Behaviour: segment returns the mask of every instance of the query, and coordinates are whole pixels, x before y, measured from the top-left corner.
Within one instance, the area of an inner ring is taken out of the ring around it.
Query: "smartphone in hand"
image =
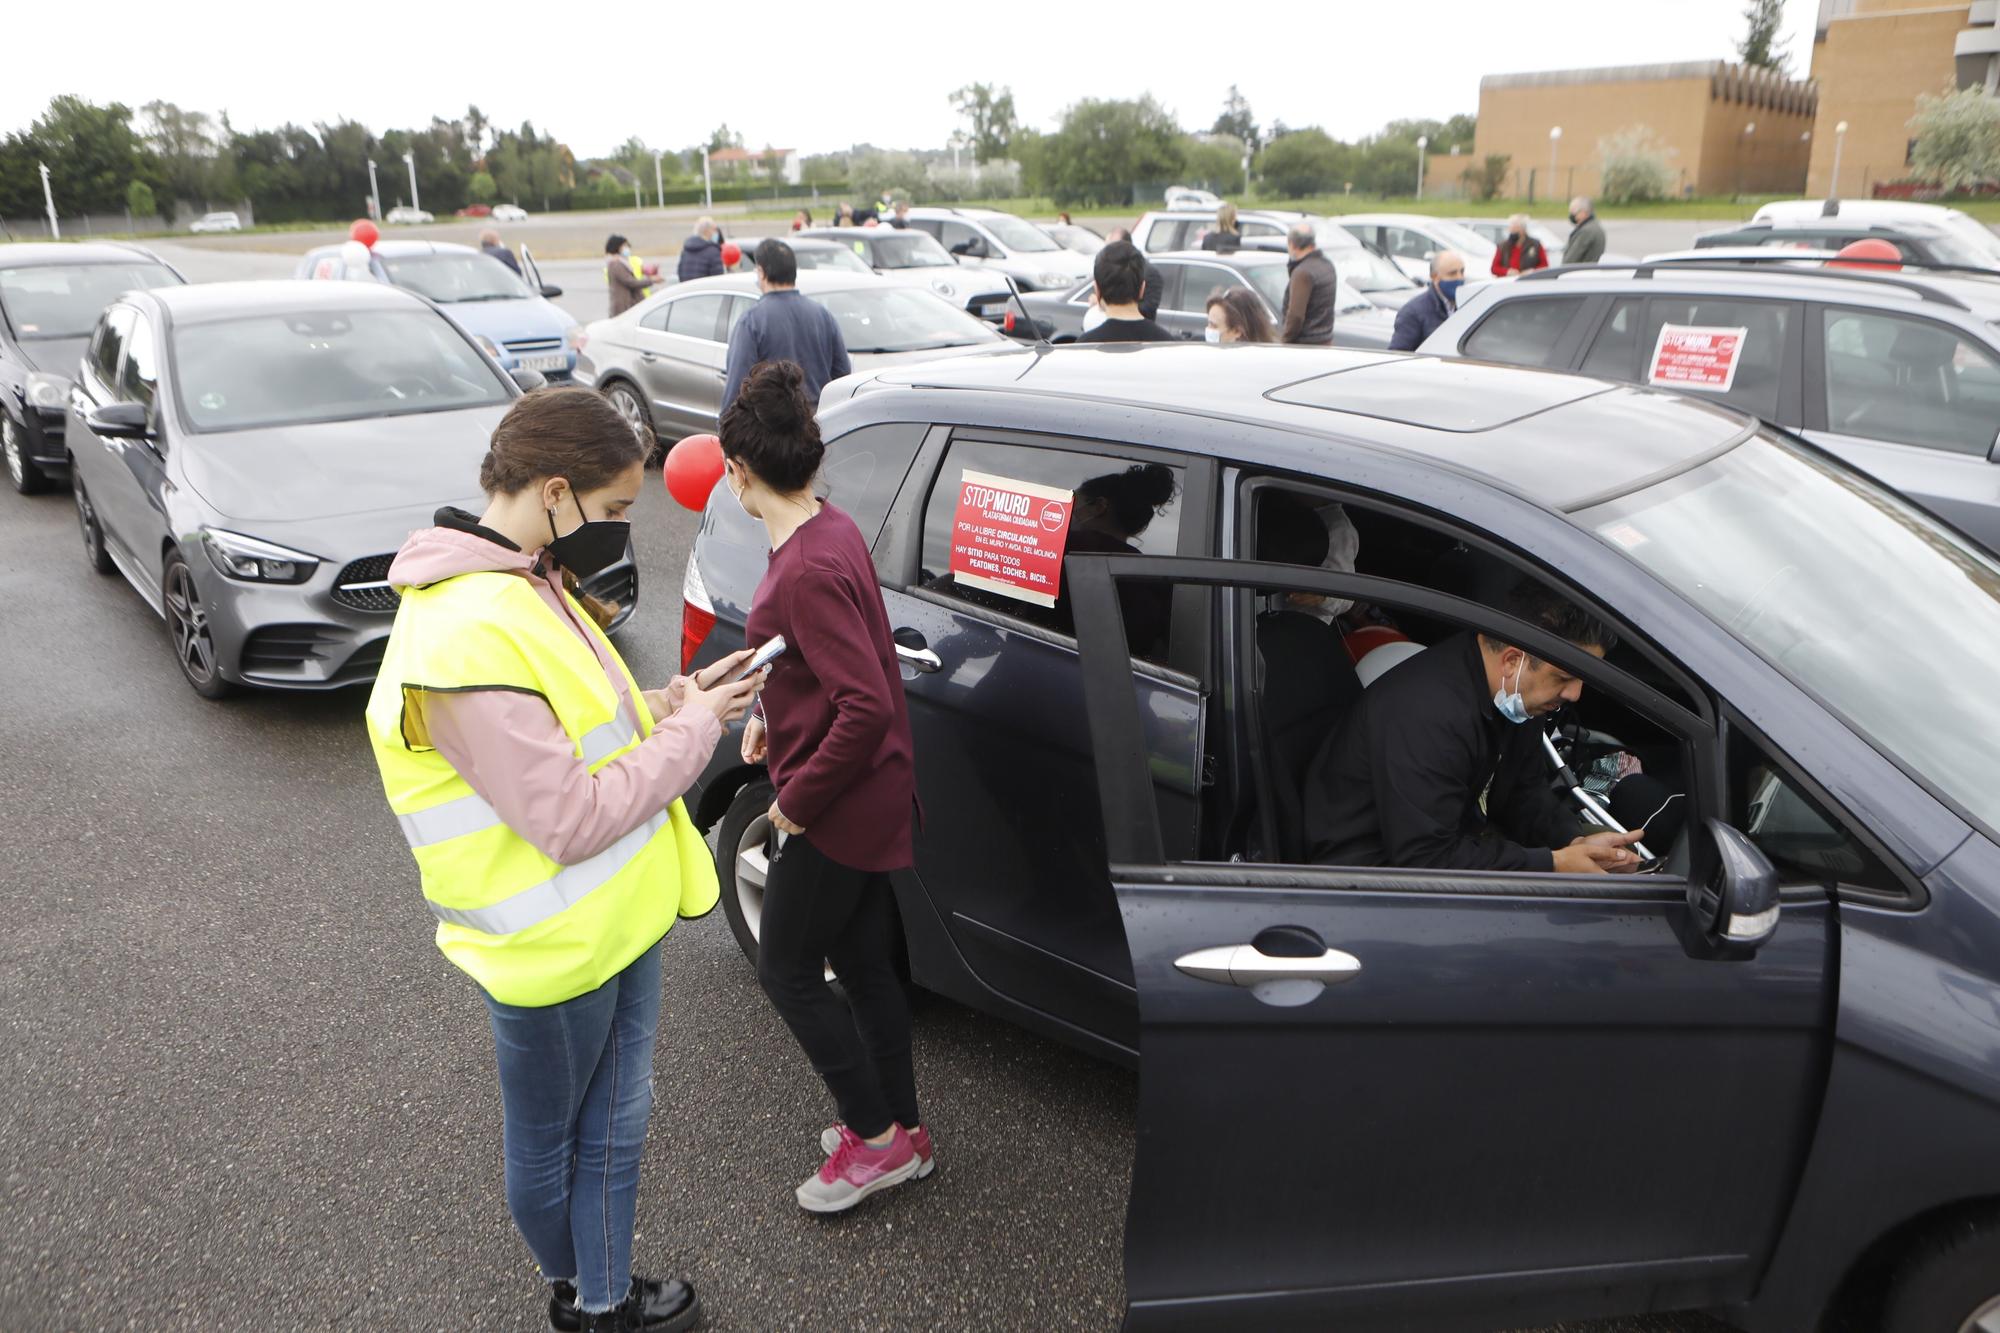
[[[782,635],[777,635],[759,647],[742,669],[731,676],[725,683],[736,683],[763,670],[773,661],[787,650],[788,644]]]

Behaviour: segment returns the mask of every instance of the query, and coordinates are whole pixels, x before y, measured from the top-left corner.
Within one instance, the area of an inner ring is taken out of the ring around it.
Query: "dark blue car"
[[[915,869],[897,882],[913,982],[1142,1071],[1125,1262],[1129,1329],[1499,1328],[1601,1314],[1695,1308],[1767,1333],[1823,1327],[1985,1333],[2000,1309],[2000,566],[1958,534],[1811,446],[1723,407],[1668,393],[1485,363],[1321,349],[1161,345],[1056,349],[1034,358],[928,364],[835,383],[824,399],[825,489],[871,540],[907,683],[925,813]],[[1574,876],[1309,865],[1301,854],[1299,760],[1341,721],[1340,705],[1301,707],[1328,667],[1264,638],[1264,616],[1290,591],[1365,602],[1418,652],[1467,626],[1523,646],[1586,682],[1555,729],[1573,760],[1618,751],[1685,796],[1689,815],[1650,875]],[[1060,590],[1023,598],[1023,580],[974,573],[960,520],[969,474],[1070,506]],[[707,509],[685,579],[687,660],[704,663],[736,647],[765,555],[763,532],[721,491]],[[692,803],[718,834],[725,906],[746,952],[755,952],[771,789],[725,742]],[[1361,541],[1354,572],[1256,562],[1259,517],[1275,497],[1344,509]],[[1621,644],[1602,662],[1495,609],[1521,578],[1536,579],[1615,625]],[[1108,523],[1095,501],[1125,485],[1144,490],[1149,521]]]

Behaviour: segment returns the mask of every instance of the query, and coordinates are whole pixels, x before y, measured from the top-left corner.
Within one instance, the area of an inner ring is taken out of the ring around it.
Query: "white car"
[[[514,204],[502,204],[492,207],[491,218],[496,222],[523,222],[528,220],[529,215],[526,210]]]
[[[1399,309],[1422,285],[1408,277],[1392,260],[1365,245],[1331,219],[1291,211],[1243,209],[1237,215],[1240,248],[1283,251],[1288,228],[1299,222],[1312,223],[1319,246],[1334,264],[1339,277],[1375,305],[1390,310]],[[1148,212],[1134,227],[1134,243],[1149,255],[1173,251],[1202,249],[1205,238],[1216,222],[1213,210]]]
[[[436,220],[431,212],[407,206],[399,206],[389,210],[384,221],[391,225],[404,225],[430,223]]]
[[[1962,211],[1934,204],[1900,200],[1819,200],[1801,199],[1769,203],[1758,209],[1752,221],[1791,225],[1834,216],[1859,224],[1918,224],[1946,232],[1976,250],[1995,267],[2000,269],[2000,234]]]
[[[1406,274],[1420,282],[1428,282],[1431,256],[1445,249],[1458,251],[1464,259],[1469,274],[1489,275],[1497,246],[1473,230],[1448,219],[1411,214],[1378,213],[1341,215],[1331,219],[1360,240],[1388,255]]]
[[[962,264],[991,269],[1010,278],[1020,291],[1065,290],[1092,272],[1092,258],[1066,248],[1040,227],[1015,215],[987,208],[911,208],[908,217],[909,226],[929,234]]]
[[[1174,186],[1166,189],[1163,198],[1165,207],[1170,210],[1204,209],[1217,210],[1223,202],[1220,197],[1209,191],[1186,186]]]
[[[242,225],[239,215],[232,211],[208,212],[200,219],[190,225],[190,231],[196,233],[235,232],[242,230]]]

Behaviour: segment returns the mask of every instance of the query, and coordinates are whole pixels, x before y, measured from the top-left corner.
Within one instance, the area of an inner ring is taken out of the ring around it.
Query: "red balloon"
[[[1825,266],[1882,271],[1900,271],[1902,255],[1899,249],[1890,241],[1878,238],[1863,238],[1851,242],[1839,250],[1836,258],[1828,261]]]
[[[358,219],[350,226],[350,239],[357,241],[371,249],[379,239],[379,230],[372,221],[365,219]]]
[[[726,242],[721,249],[721,256],[726,267],[733,268],[739,263],[742,258],[741,248],[733,242]]]
[[[663,466],[664,482],[672,497],[685,508],[698,512],[704,509],[711,491],[723,474],[724,466],[719,438],[711,433],[684,437],[670,449]]]

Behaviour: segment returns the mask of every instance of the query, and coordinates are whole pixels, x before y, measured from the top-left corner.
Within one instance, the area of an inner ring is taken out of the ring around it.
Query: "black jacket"
[[[1428,648],[1375,681],[1314,759],[1304,789],[1307,854],[1319,864],[1469,870],[1551,871],[1553,848],[1566,845],[1582,832],[1580,823],[1550,787],[1551,769],[1540,750],[1538,720],[1514,725],[1498,713],[1488,688],[1476,635],[1467,631]]]
[[[695,234],[686,238],[678,261],[677,276],[681,282],[705,277],[722,275],[725,271],[721,253],[721,244],[716,240]]]
[[[1397,314],[1388,351],[1414,351],[1452,315],[1453,309],[1433,282],[1406,302]]]
[[[1156,318],[1164,292],[1165,280],[1163,275],[1150,259],[1145,259],[1143,274],[1144,289],[1138,304],[1142,314],[1148,321]]]
[[[1316,248],[1288,264],[1289,279],[1281,311],[1281,341],[1287,343],[1324,345],[1332,343],[1336,308],[1338,303],[1337,273],[1332,261]]]
[[[522,272],[519,262],[509,248],[503,245],[482,245],[482,252],[504,264],[518,275]]]

